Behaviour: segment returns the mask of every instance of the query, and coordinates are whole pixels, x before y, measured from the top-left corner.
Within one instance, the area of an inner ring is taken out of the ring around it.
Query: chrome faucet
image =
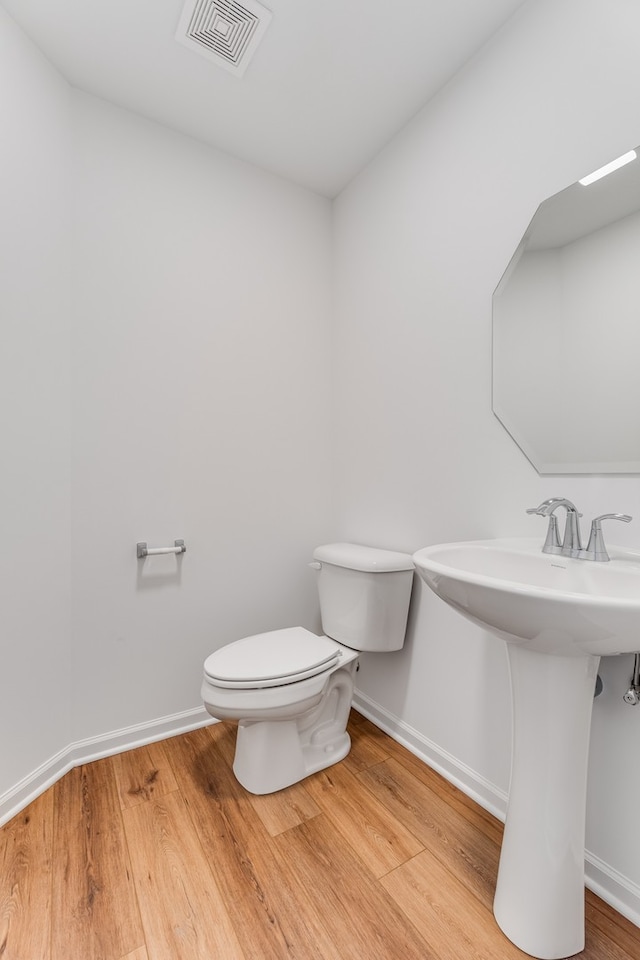
[[[528,508],[527,513],[549,517],[549,524],[543,552],[558,555],[571,556],[574,550],[582,550],[579,521],[580,514],[574,504],[565,498],[555,497],[545,501],[536,508]],[[566,511],[566,522],[563,540],[560,544],[557,522],[554,511],[559,507],[564,507]]]
[[[565,498],[555,497],[546,500],[537,507],[528,509],[527,513],[549,517],[549,522],[546,539],[542,549],[543,553],[566,556],[578,559],[606,562],[610,559],[605,546],[601,526],[602,519],[614,519],[629,523],[633,518],[625,514],[603,514],[592,521],[589,541],[586,549],[582,548],[579,519],[581,515],[573,503]],[[560,543],[555,509],[563,506],[566,510],[566,521],[563,541]]]

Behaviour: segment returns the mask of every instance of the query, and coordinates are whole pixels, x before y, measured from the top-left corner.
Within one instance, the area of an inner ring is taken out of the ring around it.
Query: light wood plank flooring
[[[502,825],[367,720],[351,714],[352,751],[344,761],[279,794],[258,798],[247,793],[232,776],[235,727],[219,724],[76,768],[0,830],[0,960],[417,960],[514,960],[525,957],[498,930],[491,913]],[[582,960],[639,960],[640,931],[592,894],[587,893],[587,944]]]

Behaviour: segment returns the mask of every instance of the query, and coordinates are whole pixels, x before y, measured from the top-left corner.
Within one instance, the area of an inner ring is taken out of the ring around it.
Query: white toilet
[[[241,784],[253,794],[265,794],[280,790],[346,757],[351,746],[346,727],[352,700],[359,651],[388,652],[400,649],[404,643],[414,567],[410,555],[347,543],[337,543],[318,547],[313,554],[317,573],[323,636],[318,636],[301,627],[292,627],[247,637],[220,648],[205,660],[202,696],[207,711],[217,719],[239,721],[233,772]]]

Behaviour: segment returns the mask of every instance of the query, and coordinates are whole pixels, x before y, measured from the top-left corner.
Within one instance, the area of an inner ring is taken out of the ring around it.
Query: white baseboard
[[[357,710],[426,763],[481,806],[503,822],[505,820],[508,796],[505,792],[454,757],[409,725],[357,690],[354,696],[353,705]]]
[[[468,796],[504,823],[509,795],[448,753],[405,722],[359,691],[355,691],[353,703],[355,708],[379,727],[434,769]],[[592,891],[633,923],[640,928],[640,887],[586,849],[585,854],[585,884]]]
[[[585,851],[585,881],[588,888],[633,923],[640,928],[640,887],[621,874],[594,854]]]
[[[124,728],[102,735],[74,742],[49,759],[21,781],[0,796],[0,826],[17,814],[70,770],[76,766],[196,729],[215,722],[202,706],[193,709]]]

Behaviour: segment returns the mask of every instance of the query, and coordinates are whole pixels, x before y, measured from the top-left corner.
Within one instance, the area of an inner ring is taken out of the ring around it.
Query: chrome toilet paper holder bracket
[[[168,554],[180,555],[186,553],[186,548],[184,539],[176,539],[173,546],[167,547],[149,548],[147,542],[139,542],[136,544],[137,554],[137,559],[143,559],[149,556]]]

